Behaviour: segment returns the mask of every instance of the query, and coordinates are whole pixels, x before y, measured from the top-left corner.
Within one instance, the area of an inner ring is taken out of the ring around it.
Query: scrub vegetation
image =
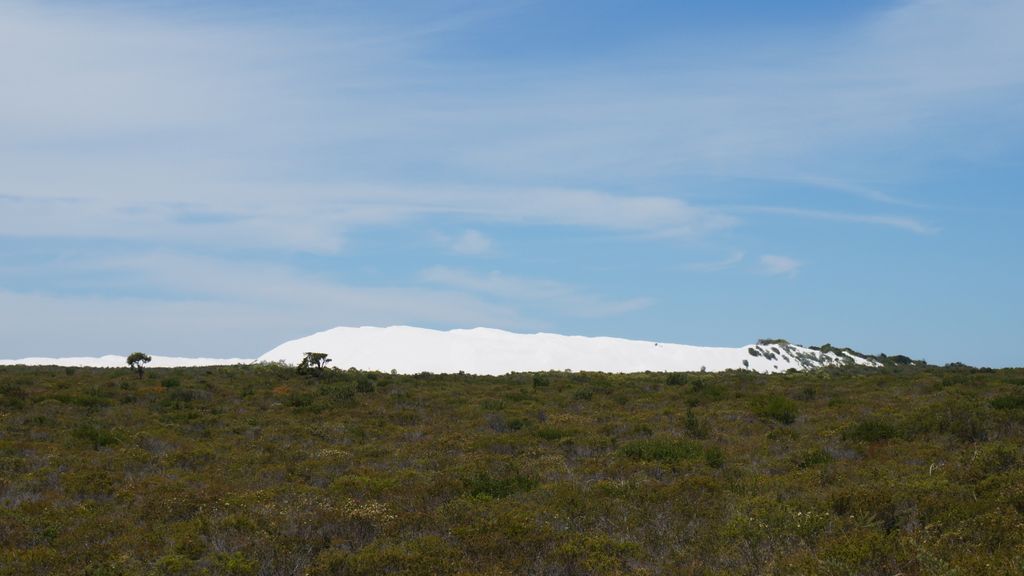
[[[485,377],[462,375],[400,375],[329,369],[303,374],[277,364],[217,368],[133,370],[0,367],[0,575],[376,575],[796,574],[1017,575],[1024,570],[1024,371],[897,365],[877,370],[849,368],[768,376],[747,372],[617,375],[561,372]]]

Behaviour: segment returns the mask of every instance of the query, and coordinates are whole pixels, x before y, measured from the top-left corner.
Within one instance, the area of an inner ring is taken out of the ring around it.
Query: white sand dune
[[[422,372],[501,375],[506,373],[558,370],[615,372],[668,371],[720,371],[730,369],[746,369],[762,372],[783,372],[790,369],[802,370],[849,364],[874,365],[872,361],[857,356],[818,351],[781,342],[751,345],[737,348],[705,347],[601,337],[568,336],[548,333],[522,334],[487,328],[461,329],[442,331],[404,326],[387,327],[340,327],[283,343],[255,360],[238,358],[224,359],[153,356],[149,367],[187,367],[244,364],[255,362],[281,362],[296,366],[307,352],[327,352],[333,367],[388,371],[410,374]],[[15,360],[0,360],[0,365],[40,365],[94,367],[125,367],[125,356],[110,355],[101,357],[27,358]]]
[[[13,360],[0,360],[0,366],[8,365],[79,367],[112,368],[127,367],[126,360],[127,355],[107,355],[99,357],[67,357],[61,358],[39,357],[32,357]],[[152,361],[145,366],[149,367],[166,368],[180,367],[219,366],[251,363],[255,360],[234,358],[230,359],[198,358],[191,358],[160,356],[152,356]]]
[[[395,371],[406,374],[422,372],[488,374],[557,370],[619,372],[660,371],[718,371],[730,369],[748,369],[763,372],[782,372],[792,368],[799,370],[852,363],[871,365],[870,361],[857,357],[822,352],[788,344],[753,345],[736,348],[703,347],[604,337],[567,336],[547,333],[522,334],[487,328],[462,329],[442,331],[402,326],[384,328],[370,327],[349,328],[339,327],[285,343],[261,356],[258,361],[299,363],[306,352],[325,352],[333,359],[332,366],[343,368],[353,367],[366,370]]]

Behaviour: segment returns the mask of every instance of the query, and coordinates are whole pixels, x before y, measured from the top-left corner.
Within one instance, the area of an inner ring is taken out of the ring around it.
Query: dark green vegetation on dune
[[[127,369],[0,368],[0,575],[377,574],[801,574],[1006,575],[1024,573],[1024,370],[980,371],[966,368],[902,367],[765,376],[743,372],[678,376],[555,373],[501,377],[409,376],[329,370],[318,378],[273,365],[204,369],[147,370],[141,379]]]

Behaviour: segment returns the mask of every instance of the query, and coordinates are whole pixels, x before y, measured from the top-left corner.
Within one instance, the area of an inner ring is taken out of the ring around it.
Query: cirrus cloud
[[[763,273],[774,276],[783,275],[794,276],[803,265],[802,263],[790,257],[777,255],[762,255],[759,259],[760,268]]]

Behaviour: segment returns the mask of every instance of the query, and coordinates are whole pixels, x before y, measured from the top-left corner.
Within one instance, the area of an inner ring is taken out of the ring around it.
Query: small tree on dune
[[[310,373],[316,376],[320,376],[323,372],[327,365],[331,360],[326,353],[314,352],[307,352],[298,367],[299,373]]]
[[[141,352],[133,352],[127,357],[126,362],[133,370],[137,372],[139,378],[143,378],[144,366],[152,360],[151,356]]]

